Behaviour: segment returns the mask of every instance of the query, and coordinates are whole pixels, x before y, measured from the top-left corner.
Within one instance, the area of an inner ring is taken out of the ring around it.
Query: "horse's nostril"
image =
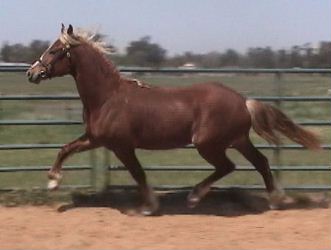
[[[42,71],[41,70],[40,75],[42,78],[46,78],[47,75],[45,71]]]

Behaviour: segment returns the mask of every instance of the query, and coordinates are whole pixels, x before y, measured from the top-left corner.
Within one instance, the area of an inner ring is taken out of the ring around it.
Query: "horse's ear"
[[[65,29],[65,27],[63,23],[61,23],[61,33],[64,33]]]
[[[73,26],[70,24],[67,30],[67,34],[69,35],[73,35]]]

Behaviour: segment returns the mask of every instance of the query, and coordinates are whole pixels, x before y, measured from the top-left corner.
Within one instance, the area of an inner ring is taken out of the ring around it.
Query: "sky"
[[[288,49],[292,46],[310,43],[315,46],[321,41],[331,41],[331,0],[0,0],[0,45],[6,42],[28,44],[32,39],[54,40],[58,37],[62,22],[66,25],[71,24],[75,27],[94,29],[108,36],[106,40],[123,52],[130,41],[137,40],[146,35],[152,37],[152,42],[156,42],[168,51],[168,55],[180,54],[189,51],[196,53],[205,53],[213,51],[224,51],[231,48],[244,53],[249,47],[263,47],[270,46],[275,49]]]

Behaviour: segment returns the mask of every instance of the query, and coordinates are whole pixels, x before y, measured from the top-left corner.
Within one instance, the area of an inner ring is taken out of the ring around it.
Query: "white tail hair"
[[[246,100],[246,106],[251,116],[252,126],[256,133],[269,142],[277,145],[281,143],[280,138],[278,132],[283,134],[290,139],[310,149],[320,149],[321,147],[319,139],[314,133],[310,131],[305,129],[299,125],[295,123],[286,115],[282,111],[271,105],[260,102],[256,100]]]

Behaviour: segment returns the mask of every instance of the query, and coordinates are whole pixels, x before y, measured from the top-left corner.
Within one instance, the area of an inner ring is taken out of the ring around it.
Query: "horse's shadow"
[[[267,195],[263,192],[253,192],[235,189],[223,190],[212,191],[194,208],[188,208],[186,204],[187,191],[182,191],[158,193],[160,204],[160,209],[158,215],[182,215],[180,214],[190,215],[194,214],[224,216],[228,217],[239,216],[250,214],[260,214],[270,210]],[[63,212],[72,209],[83,207],[108,207],[116,209],[124,213],[130,211],[139,206],[140,197],[136,191],[132,190],[109,190],[96,193],[72,193],[72,203],[66,204],[59,207],[58,211]],[[330,203],[329,200],[321,199],[315,200],[306,195],[301,195],[292,196],[288,202],[283,203],[280,209],[284,210],[291,209],[310,209],[324,207],[328,207]]]

